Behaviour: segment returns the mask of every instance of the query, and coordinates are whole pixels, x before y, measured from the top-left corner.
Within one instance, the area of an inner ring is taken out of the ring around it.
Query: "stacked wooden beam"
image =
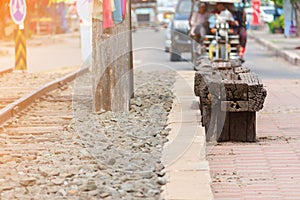
[[[205,128],[206,132],[207,140],[215,139],[218,141],[235,141],[254,142],[256,137],[256,112],[262,109],[267,93],[257,75],[253,73],[247,68],[242,66],[239,62],[233,61],[210,61],[209,59],[200,61],[196,67],[194,89],[195,95],[200,97],[200,108],[202,116],[202,124]]]

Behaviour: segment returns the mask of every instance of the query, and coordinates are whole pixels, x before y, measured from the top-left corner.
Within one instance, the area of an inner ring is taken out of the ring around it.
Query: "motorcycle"
[[[227,9],[222,16],[223,13],[219,14],[221,15],[216,15],[216,23],[212,29],[210,30],[212,34],[211,35],[207,35],[206,34],[205,39],[203,44],[207,46],[206,49],[210,59],[212,60],[216,59],[231,60],[235,59],[239,59],[238,53],[239,47],[239,35],[235,34],[229,23],[231,23],[228,21],[232,21],[231,16],[230,18],[226,12],[226,11],[230,12]]]
[[[240,60],[241,62],[245,62],[239,55],[240,44],[239,41],[239,35],[235,31],[232,26],[234,20],[232,15],[227,9],[219,14],[212,14],[208,19],[209,29],[207,34],[201,39],[193,37],[192,48],[192,59],[194,64],[197,65],[197,62],[203,58],[207,58],[210,60],[223,60],[227,61],[232,60]]]

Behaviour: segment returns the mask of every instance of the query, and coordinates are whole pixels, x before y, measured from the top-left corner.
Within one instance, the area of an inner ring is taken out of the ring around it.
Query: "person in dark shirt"
[[[245,52],[247,40],[246,18],[246,14],[244,10],[244,7],[238,5],[236,6],[235,7],[235,11],[233,12],[233,16],[237,23],[238,24],[234,27],[235,33],[239,35],[239,40],[240,46],[239,53],[239,57],[243,59],[244,54]]]

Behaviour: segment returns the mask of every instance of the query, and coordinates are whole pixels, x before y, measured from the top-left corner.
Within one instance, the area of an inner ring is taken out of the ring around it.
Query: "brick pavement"
[[[300,199],[300,103],[300,80],[267,80],[263,82],[267,86],[268,94],[264,108],[257,116],[257,133],[258,143],[223,143],[216,146],[209,152],[207,158],[210,164],[212,183],[212,188],[215,199],[243,199],[248,200],[267,199],[274,200],[291,199],[295,200]]]

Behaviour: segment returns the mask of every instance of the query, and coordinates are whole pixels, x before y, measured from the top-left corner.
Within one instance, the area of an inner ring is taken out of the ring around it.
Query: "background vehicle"
[[[230,26],[228,22],[220,22],[216,24],[212,30],[214,34],[208,35],[206,35],[204,42],[205,47],[206,45],[205,51],[208,55],[209,59],[213,60],[216,59],[228,60],[239,59],[238,55],[239,45],[239,36],[235,34],[234,35],[231,27],[230,29]]]
[[[192,44],[192,58],[194,65],[199,57],[199,56],[207,58],[211,60],[219,59],[224,60],[228,60],[239,59],[238,53],[239,47],[239,35],[235,34],[233,30],[230,26],[228,22],[229,21],[233,20],[233,16],[228,9],[233,9],[234,3],[239,1],[233,0],[223,0],[222,3],[226,3],[227,10],[223,11],[219,15],[211,14],[208,20],[210,29],[202,42],[194,40]],[[207,12],[211,13],[210,12],[215,9],[215,4],[220,1],[215,0],[200,0],[195,2],[196,5],[199,1],[207,3]],[[194,5],[193,8],[197,8]]]
[[[274,19],[275,11],[275,7],[273,6],[260,6],[260,21],[264,23],[268,23],[273,21]],[[251,25],[253,9],[250,7],[246,8],[245,7],[245,11],[247,16],[247,20]],[[277,10],[280,12],[280,9]]]
[[[191,52],[191,40],[188,34],[190,29],[189,24],[189,18],[191,10],[192,5],[192,1],[190,0],[179,0],[176,7],[175,14],[173,18],[170,23],[171,38],[170,53],[170,60],[173,61],[180,61],[181,59],[181,53],[186,52]]]
[[[133,23],[133,28],[144,27],[150,27],[155,28],[156,31],[158,31],[157,25],[158,27],[157,16],[157,4],[156,0],[132,0],[132,13],[133,19],[132,17]]]
[[[274,19],[275,11],[275,7],[273,6],[260,6],[260,18],[262,22],[268,23],[273,21]]]

